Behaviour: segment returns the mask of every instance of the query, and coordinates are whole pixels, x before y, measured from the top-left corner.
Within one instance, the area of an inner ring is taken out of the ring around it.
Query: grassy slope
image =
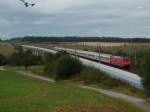
[[[94,87],[98,87],[111,90],[114,91],[115,91],[129,95],[141,98],[145,98],[144,92],[140,90],[134,88],[126,84],[123,84],[123,83],[117,86],[111,87],[110,89],[109,85],[112,85],[108,83],[112,83],[113,82],[108,82],[107,80],[108,85],[108,87],[106,86],[105,88],[103,85],[99,85],[102,83],[100,83],[96,85],[94,85]],[[7,67],[10,69],[15,70],[19,70],[34,74],[35,75],[44,75],[42,71],[43,70],[43,66],[32,66],[27,69],[29,70],[25,70],[25,68],[23,67],[18,67],[20,68],[14,67]],[[80,79],[78,77],[76,78],[73,77],[71,81],[73,81],[74,83],[78,82],[76,83],[80,83]],[[91,86],[93,86],[92,84]]]
[[[142,112],[137,108],[135,107],[130,104],[104,96],[105,95],[98,94],[94,92],[80,89],[75,87],[66,85],[62,83],[61,84],[57,83],[50,83],[35,79],[27,77],[17,75],[15,72],[5,71],[0,71],[0,112],[68,112],[64,110],[67,108],[71,108],[71,106],[78,108],[76,105],[80,105],[80,108],[88,108],[85,106],[81,106],[83,105],[87,105],[91,107],[92,108],[95,107],[97,110],[101,109],[105,110],[101,112]],[[92,112],[90,111],[84,111],[87,112]],[[95,105],[96,105],[98,106],[96,108]],[[81,111],[77,111],[75,112],[79,112]]]
[[[0,43],[0,54],[2,54],[6,56],[7,57],[9,57],[14,51],[14,49],[12,45],[3,43]]]

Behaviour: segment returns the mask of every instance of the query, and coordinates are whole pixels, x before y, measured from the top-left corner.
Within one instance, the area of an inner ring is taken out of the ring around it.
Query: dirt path
[[[85,89],[91,90],[101,93],[105,94],[105,95],[113,97],[113,98],[122,99],[126,101],[136,105],[137,106],[141,108],[146,112],[150,112],[150,103],[145,101],[146,100],[142,99],[130,96],[120,93],[107,90],[96,88],[91,87],[87,86],[79,85],[78,87]]]
[[[27,73],[22,71],[18,71],[18,73],[22,75],[31,77],[39,79],[50,82],[53,82],[54,84],[55,81],[51,79],[45,77],[33,75],[34,74]]]
[[[78,85],[79,88],[90,90],[98,92],[114,98],[121,99],[128,102],[133,104],[141,108],[146,112],[150,112],[150,103],[143,99],[138,98],[130,96],[120,93],[111,91],[98,88],[89,87],[89,86]],[[54,83],[55,81],[51,79],[45,77],[37,76],[24,72],[20,71],[18,73],[22,75],[35,78],[50,82]]]

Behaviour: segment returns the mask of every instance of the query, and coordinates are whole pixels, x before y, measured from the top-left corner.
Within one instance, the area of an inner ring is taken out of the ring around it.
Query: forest
[[[47,42],[129,42],[129,43],[131,42],[142,43],[140,42],[145,43],[149,43],[150,41],[150,39],[148,38],[128,38],[112,37],[80,37],[74,36],[58,37],[50,37],[42,36],[44,37],[40,36],[24,36],[26,37],[21,37],[13,38],[6,41],[13,42],[28,42],[32,43]]]

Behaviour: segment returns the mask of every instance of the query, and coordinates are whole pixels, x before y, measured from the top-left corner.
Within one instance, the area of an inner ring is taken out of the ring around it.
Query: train
[[[66,48],[54,47],[54,50],[59,51],[63,51],[69,54],[85,58],[95,61],[101,62],[107,64],[118,67],[123,68],[129,68],[131,64],[131,61],[129,57],[125,56],[117,56],[110,54],[100,53],[88,51],[73,49]]]

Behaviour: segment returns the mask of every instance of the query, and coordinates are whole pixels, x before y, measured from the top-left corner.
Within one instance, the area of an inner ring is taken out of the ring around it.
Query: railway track
[[[139,77],[139,75],[123,70],[121,70],[121,69],[106,65],[105,65],[101,63],[90,60],[84,58],[78,57],[81,62],[85,65],[87,66],[91,66],[96,68],[102,71],[107,73],[110,77],[118,79],[123,81],[129,84],[134,87],[135,87],[139,89],[143,89],[141,81],[141,77]],[[25,49],[29,49],[36,53],[48,53],[55,54],[58,52],[56,51],[44,48],[32,46],[24,45],[21,46]]]

